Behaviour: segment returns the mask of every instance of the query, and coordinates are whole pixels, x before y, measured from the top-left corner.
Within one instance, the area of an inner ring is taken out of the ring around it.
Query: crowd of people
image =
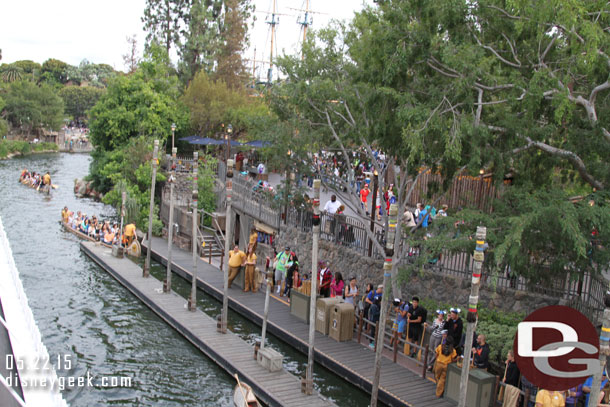
[[[94,215],[90,217],[85,213],[78,211],[75,213],[66,207],[62,208],[61,216],[64,224],[74,230],[84,234],[93,240],[109,245],[116,245],[121,244],[127,248],[135,237],[136,226],[134,222],[125,226],[122,235],[118,223],[99,219]]]
[[[44,174],[34,172],[34,171],[30,172],[25,168],[21,173],[20,178],[20,182],[31,187],[36,188],[42,187],[51,188],[52,184],[51,176],[48,171]]]

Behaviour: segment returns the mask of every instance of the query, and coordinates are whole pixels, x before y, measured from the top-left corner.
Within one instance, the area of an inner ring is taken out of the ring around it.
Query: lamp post
[[[227,162],[229,158],[230,154],[230,147],[231,135],[233,131],[233,128],[231,124],[228,124],[226,130],[225,136],[226,146],[226,157],[225,161]]]
[[[229,262],[229,252],[231,249],[231,241],[232,229],[231,222],[232,218],[231,213],[232,191],[233,160],[227,160],[226,182],[225,180],[226,188],[226,203],[225,228],[225,251],[224,255],[225,257],[224,262],[225,270],[223,274],[224,278],[223,297],[223,306],[221,316],[221,324],[219,328],[219,332],[226,333],[227,326],[228,306],[228,284]]]
[[[193,265],[192,282],[191,293],[188,302],[188,308],[191,312],[196,310],[196,290],[197,274],[198,252],[198,246],[197,239],[198,235],[197,220],[198,190],[198,152],[193,152],[193,171],[192,210],[192,236],[191,240]]]
[[[371,212],[370,231],[374,233],[374,226],[376,207],[376,203],[378,188],[378,173],[376,169],[374,171],[373,185],[372,204]],[[371,257],[372,255],[373,242],[369,240],[368,256]]]
[[[121,220],[119,232],[120,233],[118,242],[119,248],[122,248],[123,236],[123,227],[125,214],[126,210],[125,211],[126,195],[126,191],[123,191],[121,195],[122,196],[121,211]]]
[[[316,305],[317,283],[318,249],[320,230],[320,211],[319,207],[320,201],[320,188],[321,182],[318,178],[313,181],[313,218],[312,255],[312,264],[310,277],[311,285],[309,321],[309,334],[308,357],[308,361],[304,386],[302,384],[302,391],[304,390],[305,394],[313,394],[313,377],[314,355],[315,324],[316,318]]]
[[[397,222],[398,205],[395,203],[390,205],[389,214],[389,225],[385,248],[385,259],[383,268],[384,272],[383,283],[383,288],[384,292],[382,297],[380,315],[376,331],[375,348],[376,352],[375,359],[374,377],[372,385],[371,400],[370,407],[377,407],[378,391],[380,381],[382,352],[384,347],[384,337],[388,307],[388,297],[391,291],[390,289],[392,264],[392,259],[394,252],[394,244]]]
[[[170,185],[170,205],[169,209],[168,232],[168,247],[167,266],[166,279],[164,283],[163,290],[166,294],[167,293],[171,292],[171,274],[172,254],[173,232],[174,199],[173,196],[174,192],[175,176],[175,165],[177,150],[174,146],[172,149],[171,172],[168,182]]]
[[[171,127],[172,133],[172,151],[173,153],[174,145],[174,141],[176,125],[175,123],[172,123]]]
[[[285,175],[286,179],[284,195],[284,224],[288,223],[287,222],[287,214],[288,204],[289,200],[288,195],[290,191],[290,187],[291,175],[289,172],[290,164],[290,160],[292,155],[292,151],[288,149],[287,156],[288,162],[287,162]]]
[[[148,277],[150,269],[150,262],[152,247],[152,229],[154,206],[154,197],[155,191],[156,175],[158,163],[158,158],[159,140],[154,140],[154,145],[152,161],[152,168],[153,172],[152,175],[151,194],[149,210],[148,235],[147,239],[148,245],[147,254],[143,270],[143,277]]]

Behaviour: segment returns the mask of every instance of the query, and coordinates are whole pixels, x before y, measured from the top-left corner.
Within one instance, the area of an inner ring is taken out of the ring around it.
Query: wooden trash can
[[[337,341],[348,341],[353,338],[355,311],[353,304],[349,303],[340,303],[333,306],[330,317],[329,336]]]
[[[328,335],[330,322],[330,314],[332,306],[344,300],[340,297],[332,297],[330,298],[321,298],[317,300],[316,305],[316,310],[315,327],[316,331],[320,332],[325,335]]]

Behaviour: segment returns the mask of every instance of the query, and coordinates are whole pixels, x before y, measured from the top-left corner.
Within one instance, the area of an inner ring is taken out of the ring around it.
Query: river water
[[[92,377],[93,386],[66,388],[63,393],[70,406],[232,406],[234,379],[184,339],[79,250],[78,238],[64,231],[58,223],[63,206],[103,218],[116,215],[112,208],[89,199],[77,199],[73,192],[74,179],[87,175],[90,159],[88,155],[62,153],[29,156],[0,162],[0,213],[33,312],[52,360],[71,360],[70,365],[54,363],[59,377]],[[316,365],[316,385],[318,390],[341,406],[366,406],[369,399],[367,395]],[[50,198],[16,182],[23,167],[36,172],[49,171],[58,187]],[[296,374],[304,374],[307,358],[271,336],[271,346],[283,353],[286,368]],[[259,337],[260,328],[234,313],[229,314],[229,328],[251,344]],[[211,315],[216,315],[220,307],[219,302],[199,292],[199,307]],[[188,295],[189,284],[175,277],[173,287],[179,294]],[[162,279],[164,268],[153,263],[151,273]],[[131,381],[118,385],[123,377]]]

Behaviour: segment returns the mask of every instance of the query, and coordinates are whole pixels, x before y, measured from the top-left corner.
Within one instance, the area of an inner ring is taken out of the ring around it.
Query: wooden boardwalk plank
[[[200,310],[193,312],[188,311],[184,308],[185,300],[175,293],[161,293],[162,283],[153,277],[143,278],[140,268],[128,259],[119,259],[110,255],[110,250],[89,242],[81,242],[81,249],[170,325],[176,329],[215,362],[231,374],[238,372],[240,379],[251,386],[262,401],[271,406],[301,405],[316,406],[334,406],[332,402],[323,397],[316,391],[313,396],[306,396],[300,392],[300,380],[285,370],[270,373],[253,360],[253,347],[232,333],[222,334],[216,332],[216,321]]]
[[[360,345],[356,341],[338,342],[316,331],[315,340],[315,361],[364,390],[370,393],[375,355],[368,347],[368,342],[365,338]],[[421,373],[417,373],[402,365],[393,363],[385,358],[382,362],[381,390],[379,399],[386,404],[395,405],[447,407],[456,405],[445,399],[437,399],[434,392],[435,384],[421,377]],[[270,303],[268,326],[268,332],[274,335],[302,352],[307,353],[308,325],[290,314],[286,299],[273,293]],[[257,324],[261,324],[264,305],[264,292],[245,293],[237,287],[229,289],[229,306],[238,313]],[[221,301],[224,281],[222,272],[215,266],[201,260],[198,264],[198,287]],[[192,261],[190,253],[174,247],[172,254],[172,270],[189,281],[191,277]],[[167,241],[154,237],[152,257],[166,265]],[[143,242],[143,249],[146,250],[147,243]]]

